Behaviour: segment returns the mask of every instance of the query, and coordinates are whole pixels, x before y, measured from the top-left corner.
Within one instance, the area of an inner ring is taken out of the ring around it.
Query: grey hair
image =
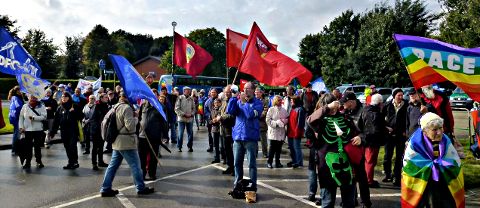
[[[444,121],[445,120],[439,117],[438,118],[434,118],[427,122],[427,124],[421,129],[423,130],[428,129],[432,129],[438,127],[443,127]]]
[[[371,99],[371,103],[369,104],[374,105],[380,105],[378,104],[383,103],[383,100],[382,95],[377,93],[377,94],[372,95]]]

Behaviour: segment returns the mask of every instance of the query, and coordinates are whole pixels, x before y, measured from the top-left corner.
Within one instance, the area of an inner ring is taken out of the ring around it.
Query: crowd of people
[[[290,161],[285,165],[295,169],[304,167],[303,144],[309,148],[308,157],[309,199],[324,207],[335,206],[336,190],[340,188],[343,207],[353,207],[358,204],[357,191],[360,195],[360,204],[364,207],[371,207],[370,188],[380,188],[380,184],[373,176],[380,148],[384,145],[385,151],[383,163],[384,177],[382,181],[402,188],[402,192],[413,186],[410,181],[401,181],[407,176],[413,178],[418,176],[403,168],[419,164],[418,158],[404,157],[405,150],[414,152],[427,147],[432,148],[423,159],[434,170],[425,175],[425,191],[417,201],[402,193],[402,203],[426,206],[436,204],[435,199],[441,198],[443,204],[461,203],[461,197],[452,193],[436,194],[433,190],[439,188],[447,190],[450,184],[438,179],[438,170],[448,170],[462,175],[458,155],[446,154],[445,150],[454,143],[453,130],[454,121],[448,99],[429,85],[417,91],[409,92],[410,101],[403,99],[403,91],[399,88],[393,89],[392,100],[384,103],[382,96],[373,89],[366,103],[362,104],[352,91],[341,93],[337,90],[330,93],[313,91],[310,84],[303,89],[295,91],[294,86],[288,86],[283,96],[265,93],[262,87],[256,87],[254,83],[248,81],[240,92],[236,85],[228,85],[220,92],[213,88],[208,91],[192,89],[186,85],[181,92],[176,87],[170,94],[164,86],[159,92],[152,88],[164,110],[166,121],[154,106],[144,99],[131,104],[119,85],[113,90],[100,88],[95,94],[90,86],[83,94],[79,88],[73,89],[62,84],[48,89],[45,98],[29,97],[25,100],[18,86],[10,90],[10,122],[14,127],[12,142],[12,155],[20,155],[23,169],[31,169],[32,149],[34,149],[37,168],[43,168],[41,146],[49,147],[52,139],[59,130],[69,160],[63,169],[75,169],[79,167],[77,145],[80,140],[85,155],[91,154],[93,171],[106,166],[105,176],[100,192],[103,197],[115,196],[119,191],[112,189],[112,181],[124,157],[130,167],[138,195],[154,193],[153,188],[146,187],[144,181],[157,179],[156,172],[160,146],[165,143],[175,143],[179,153],[183,148],[183,136],[186,128],[188,152],[193,152],[193,126],[207,126],[208,152],[213,152],[212,163],[224,163],[227,168],[222,173],[234,176],[234,190],[243,176],[243,166],[245,154],[253,190],[257,191],[257,157],[267,158],[267,168],[283,168],[280,159],[283,142],[288,144]],[[101,123],[111,112],[116,115],[116,125],[119,133],[114,142],[105,144],[101,134]],[[103,153],[113,153],[108,165],[104,160]],[[463,177],[457,181],[463,188]],[[320,186],[320,199],[315,197]],[[442,157],[448,164],[437,161]]]

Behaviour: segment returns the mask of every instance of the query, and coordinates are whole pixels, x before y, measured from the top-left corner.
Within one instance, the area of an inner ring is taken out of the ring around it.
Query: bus
[[[192,76],[188,75],[162,75],[159,80],[158,89],[160,91],[162,87],[166,87],[168,92],[168,93],[172,93],[173,87],[179,87],[179,94],[183,93],[183,86],[187,86],[193,89],[197,89],[199,91],[203,88],[207,93],[211,87],[216,88],[219,93],[227,84],[227,78],[219,77],[197,76],[196,78],[192,78]]]

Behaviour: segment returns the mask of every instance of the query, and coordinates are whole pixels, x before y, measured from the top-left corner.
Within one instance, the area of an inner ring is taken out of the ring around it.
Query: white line
[[[146,184],[148,184],[163,180],[178,176],[186,174],[192,172],[207,168],[213,165],[214,164],[210,164],[210,165],[203,166],[198,168],[189,170],[171,175],[166,176],[161,178],[154,181],[150,181],[145,183]],[[83,202],[93,199],[101,197],[100,193],[95,195],[91,196],[77,200],[69,202],[55,206],[52,206],[52,208],[61,208],[66,207]],[[136,187],[133,185],[122,188],[120,188],[119,191],[122,191],[130,189]]]
[[[401,195],[401,193],[391,193],[387,194],[370,194],[370,197],[400,197]],[[297,197],[304,198],[308,198],[308,196],[306,195],[300,195]],[[341,195],[339,194],[336,195],[337,198],[341,198]]]
[[[301,202],[309,205],[314,207],[318,207],[315,203],[302,198],[290,193],[279,189],[269,185],[257,180],[257,185],[259,185],[276,192],[294,199]],[[216,164],[212,166],[214,167],[221,170],[225,170],[225,168],[218,166]],[[244,178],[249,179],[249,178],[244,176]]]
[[[258,180],[257,178],[257,181],[266,182],[307,182],[310,180],[306,179],[274,179]]]
[[[136,206],[126,197],[125,196],[122,192],[118,192],[120,193],[115,196],[119,199],[119,200],[122,205],[124,205],[125,208],[136,208]]]

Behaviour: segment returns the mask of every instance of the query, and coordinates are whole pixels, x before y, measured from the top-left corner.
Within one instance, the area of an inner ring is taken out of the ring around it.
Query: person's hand
[[[20,133],[24,133],[25,131],[25,129],[21,128],[19,129]]]
[[[185,112],[184,117],[189,118],[191,117],[191,114],[187,113],[186,114]]]
[[[338,110],[340,107],[340,102],[338,101],[334,101],[327,105],[327,108],[330,109],[331,113],[331,114],[335,114]]]
[[[46,107],[47,110],[51,110],[53,108],[49,107]]]
[[[71,107],[69,111],[71,112],[75,111],[74,110],[73,106],[72,109]]]
[[[428,112],[428,110],[426,106],[425,105],[421,105],[420,110],[421,113],[423,114]]]
[[[361,138],[359,136],[355,136],[355,137],[351,139],[353,145],[356,146],[357,146],[361,144]]]
[[[241,92],[240,97],[240,99],[242,103],[246,103],[248,98],[246,94],[247,93]]]
[[[389,133],[393,132],[393,128],[389,127],[385,127],[388,129]]]

